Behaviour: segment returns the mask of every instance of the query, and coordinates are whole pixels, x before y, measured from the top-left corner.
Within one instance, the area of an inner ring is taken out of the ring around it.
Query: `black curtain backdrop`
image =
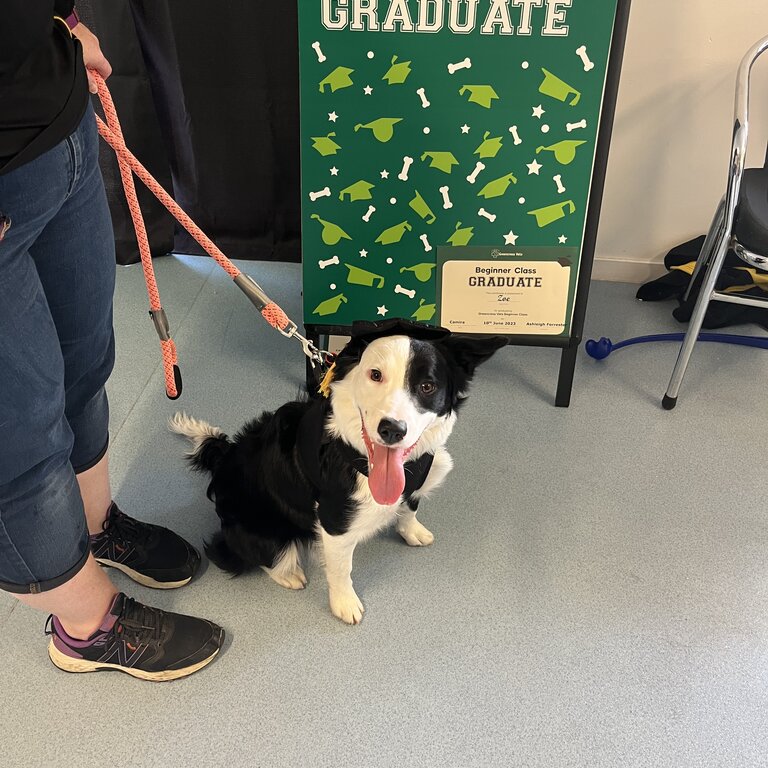
[[[83,21],[94,30],[115,71],[109,82],[129,148],[211,238],[230,258],[290,261],[300,260],[300,205],[297,20],[296,3],[275,3],[264,0],[236,0],[215,4],[201,0],[78,0],[77,6]],[[137,262],[138,252],[112,151],[102,143],[102,163],[115,229],[119,263]],[[146,216],[153,256],[169,252],[204,253],[145,190],[139,197]]]

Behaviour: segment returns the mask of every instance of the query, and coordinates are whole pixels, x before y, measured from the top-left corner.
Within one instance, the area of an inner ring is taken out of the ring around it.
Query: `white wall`
[[[594,272],[596,278],[640,282],[663,273],[662,258],[671,247],[706,231],[725,186],[732,125],[735,76],[739,61],[750,46],[768,33],[768,0],[633,0],[602,211]],[[750,120],[750,152],[747,164],[762,166],[768,135],[768,51],[754,68]]]

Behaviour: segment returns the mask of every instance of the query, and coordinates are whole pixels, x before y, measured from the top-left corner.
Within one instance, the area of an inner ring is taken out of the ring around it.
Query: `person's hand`
[[[94,69],[106,80],[112,72],[112,68],[108,61],[102,52],[97,37],[81,22],[76,25],[71,33],[80,41],[83,51],[83,57],[86,69],[88,73],[89,89],[91,93],[97,93],[97,86],[89,71],[90,69]]]

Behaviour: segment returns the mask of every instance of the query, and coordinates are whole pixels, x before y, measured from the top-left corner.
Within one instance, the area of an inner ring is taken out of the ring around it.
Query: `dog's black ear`
[[[340,380],[344,378],[350,370],[358,364],[366,347],[368,342],[360,338],[352,337],[335,358],[335,371],[334,380]]]
[[[509,344],[507,338],[502,336],[476,336],[455,334],[437,343],[444,350],[464,374],[468,381],[473,377],[476,367],[487,360],[499,349]]]

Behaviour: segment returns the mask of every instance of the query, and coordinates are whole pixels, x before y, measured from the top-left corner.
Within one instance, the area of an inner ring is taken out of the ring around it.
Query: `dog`
[[[354,324],[350,341],[339,354],[321,389],[325,395],[288,403],[249,422],[232,440],[213,426],[180,413],[171,418],[170,428],[192,441],[188,459],[194,469],[211,474],[207,495],[215,504],[222,528],[204,548],[211,562],[235,575],[261,567],[276,583],[294,590],[307,585],[300,554],[315,543],[320,547],[328,585],[331,613],[348,624],[359,624],[365,611],[351,580],[353,554],[357,545],[393,523],[406,544],[423,547],[432,543],[435,536],[416,518],[419,502],[442,483],[453,465],[445,446],[477,366],[508,342],[504,337],[468,337],[402,320]]]

